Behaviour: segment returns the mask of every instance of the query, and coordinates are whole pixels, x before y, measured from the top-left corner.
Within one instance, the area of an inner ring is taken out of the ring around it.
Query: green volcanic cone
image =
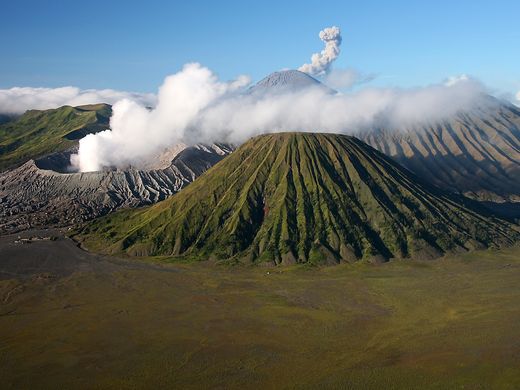
[[[210,258],[246,260],[261,263],[331,263],[361,259],[381,261],[391,258],[433,258],[448,252],[509,244],[520,237],[518,230],[508,223],[482,215],[425,183],[384,155],[356,138],[341,135],[302,133],[281,133],[259,136],[250,140],[179,193],[156,205],[145,209],[123,211],[95,221],[84,229],[80,237],[89,248],[109,253],[126,253],[132,255],[162,255],[206,259]]]

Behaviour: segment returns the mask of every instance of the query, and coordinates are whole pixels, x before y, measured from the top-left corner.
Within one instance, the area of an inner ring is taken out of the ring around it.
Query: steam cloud
[[[72,155],[71,164],[83,171],[94,171],[106,166],[124,167],[144,161],[163,148],[180,142],[190,137],[186,133],[194,119],[201,115],[201,111],[226,94],[231,94],[238,89],[250,83],[250,78],[243,76],[232,82],[220,82],[212,72],[198,64],[194,63],[185,65],[182,71],[166,78],[158,93],[157,104],[154,109],[149,110],[131,99],[124,99],[118,102],[112,107],[113,113],[110,122],[110,129],[96,134],[88,135],[80,140],[80,147],[78,155]]]
[[[91,89],[87,90],[81,90],[75,87],[68,86],[59,88],[46,88],[16,87],[8,89],[0,89],[0,113],[11,114],[20,114],[30,109],[50,109],[66,105],[75,106],[87,104],[102,103],[112,104],[123,99],[130,99],[148,106],[154,105],[156,98],[154,94],[146,94],[118,91],[110,89],[96,90]]]
[[[340,30],[337,26],[332,26],[320,31],[319,36],[321,40],[325,43],[325,48],[319,53],[314,53],[311,58],[311,63],[302,65],[298,70],[314,76],[320,76],[326,74],[329,70],[332,63],[339,56],[342,39]]]
[[[208,69],[196,63],[186,65],[180,72],[166,78],[159,91],[156,109],[149,110],[132,100],[125,99],[115,104],[109,130],[87,136],[80,140],[79,154],[72,158],[72,163],[82,171],[93,171],[108,166],[124,168],[151,158],[166,147],[181,142],[188,144],[203,142],[209,143],[217,141],[239,143],[254,135],[271,132],[292,131],[351,133],[374,126],[400,127],[447,118],[455,114],[458,110],[470,108],[479,98],[484,91],[483,85],[465,76],[451,79],[444,83],[416,89],[385,89],[367,88],[351,94],[332,94],[321,87],[255,93],[241,90],[249,83],[249,79],[243,76],[232,82],[222,82]]]

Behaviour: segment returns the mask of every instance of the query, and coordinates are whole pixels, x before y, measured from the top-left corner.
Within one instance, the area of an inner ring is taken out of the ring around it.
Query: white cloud
[[[243,75],[231,82],[220,82],[210,70],[195,63],[185,65],[182,71],[167,77],[159,90],[156,107],[152,110],[148,110],[133,100],[124,99],[116,103],[113,107],[113,114],[110,121],[110,130],[95,134],[88,135],[80,141],[80,147],[79,154],[71,159],[72,164],[82,171],[89,171],[98,170],[105,166],[114,166],[123,167],[144,161],[159,150],[180,142],[186,138],[191,138],[184,132],[189,131],[192,121],[200,115],[201,111],[224,95],[229,94],[249,84],[251,79]]]
[[[449,77],[445,82],[444,84],[449,87],[454,85],[460,82],[464,82],[469,80],[470,78],[465,74],[460,74],[462,75],[453,76]]]
[[[368,88],[347,94],[331,94],[321,88],[310,88],[263,94],[236,93],[238,89],[248,84],[248,78],[242,77],[231,83],[222,82],[208,69],[198,64],[188,64],[180,72],[166,78],[159,91],[156,108],[150,111],[137,103],[126,99],[114,105],[110,131],[87,136],[80,141],[79,154],[72,161],[83,171],[98,170],[105,166],[115,166],[123,168],[131,164],[138,164],[157,153],[164,148],[179,142],[190,144],[201,142],[226,141],[239,143],[254,135],[271,132],[290,131],[352,133],[371,126],[384,126],[393,128],[425,121],[433,121],[449,117],[460,110],[469,108],[478,101],[484,91],[481,84],[467,77],[459,78],[457,82],[443,83],[415,89]]]
[[[348,89],[356,85],[362,84],[371,81],[375,78],[375,75],[367,75],[360,72],[354,69],[348,68],[350,69],[333,69],[326,74],[321,77],[321,80],[328,86],[337,90],[343,90]]]
[[[124,99],[129,99],[146,106],[150,106],[155,104],[156,98],[155,94],[145,93],[138,93],[119,91],[110,89],[96,90],[92,89],[82,90],[76,87],[67,86],[58,88],[46,88],[16,87],[8,89],[0,89],[0,113],[19,114],[31,109],[47,109],[56,108],[65,105],[77,106],[86,104],[103,103],[113,104],[118,101]]]

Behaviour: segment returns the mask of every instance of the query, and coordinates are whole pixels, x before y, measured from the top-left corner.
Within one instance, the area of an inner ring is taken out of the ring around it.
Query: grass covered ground
[[[450,389],[520,389],[520,248],[477,252],[428,262],[396,261],[381,265],[357,264],[318,268],[297,266],[271,269],[221,266],[207,263],[179,264],[107,260],[83,253],[77,258],[68,240],[27,244],[24,254],[8,243],[1,254],[19,252],[18,264],[23,264],[23,256],[45,256],[56,267],[60,256],[70,265],[73,259],[78,262],[75,270],[59,275],[41,268],[22,278],[12,276],[4,269],[0,283],[0,374],[2,388],[279,388]]]
[[[89,133],[94,133],[108,128],[108,124],[111,113],[111,107],[105,104],[99,104],[76,107],[64,106],[56,109],[44,110],[29,110],[20,117],[16,119],[0,125],[0,170],[19,165],[31,159],[35,159],[50,153],[60,152],[69,149],[77,144],[78,140]]]

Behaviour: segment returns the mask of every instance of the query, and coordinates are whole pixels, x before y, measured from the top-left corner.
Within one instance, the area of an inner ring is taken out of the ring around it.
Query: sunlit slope
[[[82,238],[90,249],[113,253],[124,252],[131,255],[179,255],[200,259],[230,259],[259,262],[292,263],[296,262],[331,263],[361,259],[380,261],[394,257],[434,258],[446,252],[507,244],[518,238],[519,234],[512,226],[502,221],[486,217],[463,206],[434,188],[420,183],[418,178],[386,156],[356,138],[342,135],[302,133],[281,133],[255,137],[247,142],[176,195],[150,208],[120,212],[98,220],[83,230]]]
[[[19,118],[0,125],[0,170],[19,165],[31,159],[35,159],[48,154],[66,150],[76,145],[78,140],[87,134],[97,132],[108,128],[109,119],[111,114],[111,106],[104,104],[75,107],[65,106],[60,108],[47,110],[29,110]]]

